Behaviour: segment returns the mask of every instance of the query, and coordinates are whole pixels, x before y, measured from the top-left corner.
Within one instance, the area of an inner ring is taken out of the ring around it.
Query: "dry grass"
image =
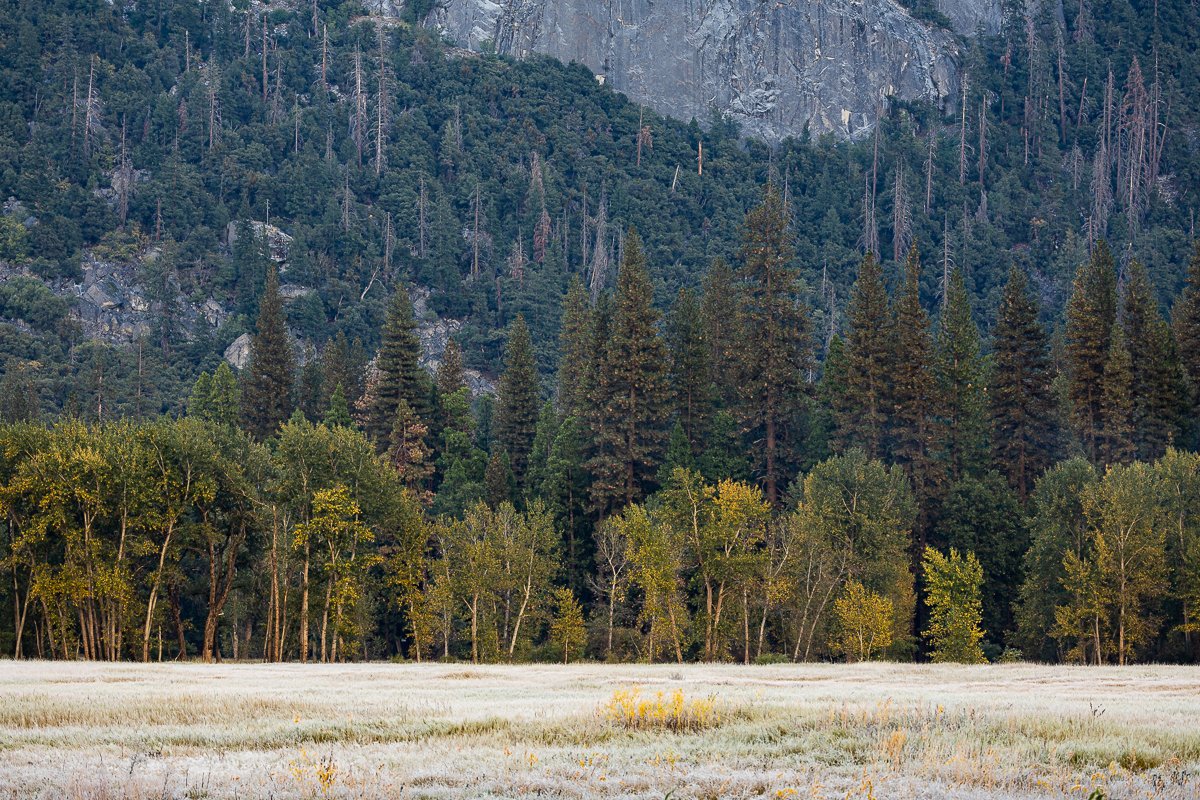
[[[0,662],[0,797],[129,798],[272,797],[276,798],[475,797],[804,798],[1088,798],[1200,798],[1200,669],[1180,667],[1082,668],[1015,665],[969,667],[896,665],[665,666],[261,665],[122,665]]]

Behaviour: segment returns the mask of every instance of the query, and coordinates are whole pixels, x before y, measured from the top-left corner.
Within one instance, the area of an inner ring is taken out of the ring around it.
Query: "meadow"
[[[1084,798],[1194,798],[1200,796],[1200,669],[1172,666],[1093,668],[1017,664],[974,666],[872,664],[736,665],[556,665],[370,664],[338,665],[49,663],[0,661],[0,797],[148,800],[152,798],[445,798],[529,796],[575,798]]]

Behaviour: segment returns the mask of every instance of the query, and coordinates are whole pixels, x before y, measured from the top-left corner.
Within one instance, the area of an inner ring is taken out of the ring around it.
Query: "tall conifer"
[[[893,363],[890,378],[892,383],[890,440],[893,460],[907,472],[923,514],[930,514],[928,500],[939,495],[944,483],[944,470],[938,460],[938,451],[943,444],[945,431],[938,420],[945,403],[938,389],[933,370],[933,344],[930,320],[920,301],[920,262],[915,244],[910,250],[905,265],[904,279],[894,304],[895,331]]]
[[[292,413],[296,364],[284,318],[277,272],[273,264],[268,267],[265,287],[260,302],[255,334],[251,342],[250,357],[242,382],[241,413],[244,428],[257,439],[265,439],[273,435]]]
[[[670,357],[669,382],[675,413],[691,450],[695,452],[699,449],[707,421],[710,415],[713,391],[709,374],[709,351],[704,335],[700,301],[692,291],[684,288],[679,291],[667,320],[666,331]]]
[[[946,431],[944,446],[951,480],[956,481],[966,475],[978,474],[987,464],[987,438],[985,366],[981,353],[979,333],[971,312],[970,301],[961,271],[955,269],[948,287],[946,304],[940,320],[937,343],[937,377],[944,404]]]
[[[1100,387],[1101,401],[1101,428],[1098,439],[1099,460],[1106,466],[1131,462],[1135,456],[1134,425],[1135,400],[1133,393],[1133,372],[1130,353],[1126,345],[1124,333],[1119,326],[1114,326]]]
[[[1121,307],[1121,321],[1131,364],[1132,417],[1133,441],[1138,459],[1155,460],[1178,438],[1184,395],[1181,373],[1172,335],[1162,316],[1146,268],[1134,259],[1129,265]]]
[[[376,365],[378,376],[369,422],[368,432],[382,448],[388,445],[400,400],[404,400],[419,420],[427,420],[429,415],[430,378],[419,363],[421,348],[411,302],[406,289],[397,285],[390,302],[382,333],[382,340]]]
[[[1116,317],[1117,305],[1115,263],[1105,242],[1099,242],[1088,262],[1080,266],[1075,277],[1072,295],[1067,305],[1066,346],[1068,395],[1071,403],[1073,426],[1088,456],[1095,461],[1099,461],[1102,429],[1102,387],[1105,365],[1110,353],[1112,331]]]
[[[837,452],[859,447],[868,458],[880,458],[884,455],[893,351],[892,340],[893,321],[880,265],[873,253],[868,252],[861,263],[846,312],[846,325],[841,382],[844,388],[841,402],[833,410],[835,417],[833,444]]]
[[[1032,491],[1036,480],[1052,463],[1055,433],[1055,402],[1052,390],[1053,373],[1046,333],[1039,322],[1037,302],[1028,291],[1025,273],[1015,266],[1010,269],[993,334],[993,361],[988,395],[994,462],[1023,502]]]
[[[597,417],[593,430],[597,450],[588,465],[593,478],[592,491],[593,504],[600,513],[634,502],[642,496],[653,476],[666,439],[667,399],[666,375],[667,351],[657,331],[659,316],[652,306],[652,290],[639,235],[631,229],[625,240],[624,257],[618,277],[607,344],[598,369],[593,376],[593,410]]]
[[[1172,310],[1172,324],[1182,370],[1187,382],[1189,409],[1194,426],[1200,415],[1200,239],[1195,244],[1187,275],[1186,283]]]
[[[539,384],[529,331],[523,316],[518,315],[509,328],[505,356],[506,368],[500,380],[495,415],[494,442],[508,454],[511,468],[518,486],[523,486],[537,425],[539,402]]]
[[[743,422],[758,442],[762,457],[760,473],[767,501],[774,506],[779,502],[781,489],[787,482],[781,456],[783,445],[795,426],[789,426],[807,389],[806,374],[812,367],[811,321],[799,295],[799,278],[793,266],[794,253],[782,198],[774,187],[768,187],[763,201],[748,213],[744,225],[739,274],[743,287],[740,369],[740,409]]]
[[[586,289],[579,277],[574,276],[564,299],[559,339],[559,359],[557,375],[557,409],[563,418],[582,414],[586,403],[586,389],[582,387],[586,382],[586,373],[592,344],[591,337],[592,314]]]

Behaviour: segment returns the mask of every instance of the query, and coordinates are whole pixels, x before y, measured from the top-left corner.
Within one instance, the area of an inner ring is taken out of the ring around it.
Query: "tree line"
[[[248,365],[240,376],[224,365],[195,382],[185,416],[143,422],[15,421],[1,428],[0,510],[6,517],[12,653],[58,657],[346,660],[372,658],[727,660],[913,658],[974,661],[1007,658],[1123,663],[1148,658],[1193,661],[1197,655],[1195,611],[1200,579],[1200,458],[1194,452],[1200,337],[1200,250],[1167,322],[1144,268],[1132,259],[1121,267],[1102,241],[1078,268],[1064,326],[1048,332],[1023,271],[1013,267],[988,338],[980,335],[960,272],[942,264],[943,291],[932,305],[921,294],[923,267],[915,245],[894,276],[869,252],[861,262],[842,327],[819,325],[798,272],[784,196],[771,187],[745,218],[736,262],[713,261],[700,293],[682,289],[664,316],[655,305],[647,260],[636,230],[625,234],[615,288],[594,296],[576,280],[564,300],[556,380],[543,381],[523,317],[509,325],[498,395],[471,398],[453,340],[434,375],[424,370],[411,300],[403,285],[393,290],[376,358],[341,337],[300,365],[292,348],[274,269],[268,268]]]

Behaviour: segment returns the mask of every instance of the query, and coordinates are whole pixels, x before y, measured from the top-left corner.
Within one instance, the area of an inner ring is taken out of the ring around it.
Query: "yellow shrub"
[[[668,730],[676,732],[687,732],[700,730],[720,724],[720,716],[715,697],[687,699],[681,689],[676,689],[668,693],[660,691],[651,696],[643,696],[638,688],[627,690],[617,690],[599,712],[601,716],[626,728],[650,730]]]

